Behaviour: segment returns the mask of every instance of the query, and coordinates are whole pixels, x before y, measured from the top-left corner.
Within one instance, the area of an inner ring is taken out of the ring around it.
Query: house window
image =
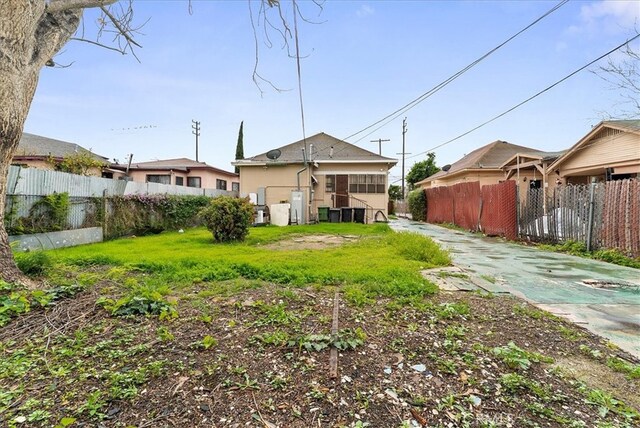
[[[238,182],[232,182],[232,191],[237,192],[241,191],[240,190],[240,186]]]
[[[183,186],[184,184],[184,178],[182,177],[176,177],[175,180],[175,184],[179,186]]]
[[[325,192],[330,193],[334,193],[335,191],[335,175],[326,175],[325,178]]]
[[[227,191],[227,182],[226,180],[216,179],[216,189],[223,190]]]
[[[385,175],[375,174],[351,174],[349,177],[349,193],[361,193],[365,194],[367,193],[371,194],[376,193],[385,193],[386,183],[386,179]]]
[[[190,187],[200,188],[201,186],[201,177],[187,177],[187,186]]]
[[[146,175],[146,182],[151,183],[167,184],[167,185],[171,184],[171,175],[154,175],[148,174],[150,175]]]

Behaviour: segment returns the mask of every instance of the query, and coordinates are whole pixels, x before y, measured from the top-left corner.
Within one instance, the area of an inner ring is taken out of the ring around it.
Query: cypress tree
[[[239,130],[237,143],[236,147],[235,160],[244,159],[243,140],[243,122],[242,120],[240,126]],[[239,167],[235,166],[235,172],[239,174]]]

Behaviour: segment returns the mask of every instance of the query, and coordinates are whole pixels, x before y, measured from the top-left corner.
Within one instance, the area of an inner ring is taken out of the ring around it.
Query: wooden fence
[[[607,248],[613,248],[635,257],[640,256],[640,181],[631,179],[584,185],[573,185],[558,187],[544,200],[542,189],[530,189],[520,206],[519,215],[519,234],[521,238],[537,242],[560,243],[570,241],[582,242],[592,250]]]

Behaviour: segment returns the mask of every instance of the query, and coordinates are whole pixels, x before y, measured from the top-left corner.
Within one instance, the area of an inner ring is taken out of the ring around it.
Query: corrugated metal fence
[[[515,239],[517,235],[516,200],[516,187],[514,181],[508,181],[495,185],[488,185],[480,187],[479,182],[461,183],[450,186],[426,189],[427,210],[426,215],[427,222],[434,223],[451,223],[471,231],[476,231],[480,230],[489,235],[497,235],[504,236],[510,239]]]
[[[206,196],[213,197],[223,195],[238,196],[236,192],[151,183],[143,183],[94,177],[89,177],[55,171],[44,170],[11,166],[9,170],[5,214],[5,226],[9,232],[19,233],[22,228],[35,231],[65,230],[100,226],[97,213],[100,204],[95,198],[141,194],[157,194]],[[69,212],[66,219],[61,219],[55,224],[45,224],[43,215],[39,217],[40,207],[45,196],[64,193],[69,194]]]

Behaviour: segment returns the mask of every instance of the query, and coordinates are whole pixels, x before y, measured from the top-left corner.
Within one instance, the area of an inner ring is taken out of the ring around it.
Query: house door
[[[348,189],[348,175],[336,175],[336,195],[334,203],[335,203],[335,208],[345,207],[349,206]]]

